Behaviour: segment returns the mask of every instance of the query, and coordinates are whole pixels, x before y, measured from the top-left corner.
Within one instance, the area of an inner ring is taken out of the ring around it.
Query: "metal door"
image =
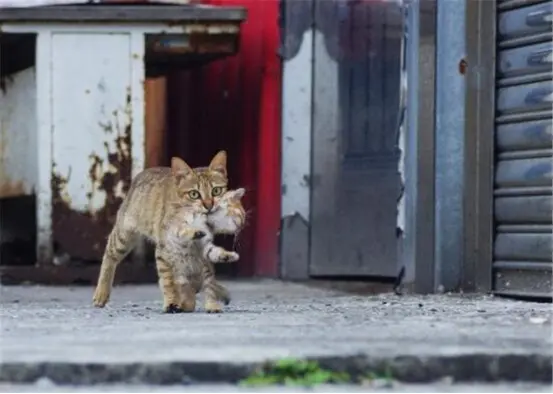
[[[551,29],[552,25],[553,5],[551,1],[504,2],[497,2],[497,56],[495,155],[496,163],[495,169],[494,196],[495,238],[493,251],[494,289],[499,295],[551,296],[552,238],[552,106],[553,97],[552,66],[553,49]]]
[[[394,276],[396,272],[396,231],[397,201],[400,190],[396,126],[398,114],[402,17],[400,6],[396,2],[316,1],[315,9],[314,97],[311,193],[310,276]]]

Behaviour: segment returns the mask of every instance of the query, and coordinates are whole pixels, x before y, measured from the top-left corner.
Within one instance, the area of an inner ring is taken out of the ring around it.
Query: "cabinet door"
[[[51,86],[52,154],[52,221],[54,249],[78,259],[93,260],[101,259],[107,237],[114,223],[117,210],[129,186],[131,178],[131,93],[132,71],[131,56],[131,35],[98,33],[82,34],[55,32],[52,36]]]

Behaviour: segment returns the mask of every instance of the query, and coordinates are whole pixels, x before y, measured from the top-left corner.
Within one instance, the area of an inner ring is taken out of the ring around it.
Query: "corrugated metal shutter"
[[[496,294],[533,297],[551,297],[552,244],[552,105],[553,101],[552,60],[553,53],[552,32],[553,1],[534,1],[506,0],[497,2],[497,64],[495,154],[496,158],[494,199],[495,233],[494,256],[494,289]]]

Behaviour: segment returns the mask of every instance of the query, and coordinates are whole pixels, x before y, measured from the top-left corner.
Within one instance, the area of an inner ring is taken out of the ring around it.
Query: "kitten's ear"
[[[185,176],[189,175],[193,171],[191,167],[183,160],[177,157],[172,157],[171,162],[171,168],[173,175]]]
[[[210,171],[215,171],[227,176],[227,155],[226,151],[222,150],[221,150],[214,156],[210,163],[209,168]]]
[[[238,200],[239,200],[243,197],[245,193],[245,189],[243,188],[239,188],[233,191],[233,193],[232,198]]]

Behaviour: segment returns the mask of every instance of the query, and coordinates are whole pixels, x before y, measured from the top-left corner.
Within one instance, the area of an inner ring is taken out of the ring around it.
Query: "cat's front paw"
[[[105,287],[98,286],[93,296],[93,305],[98,308],[103,308],[108,302],[110,297],[110,293],[109,289],[103,288]]]
[[[185,311],[178,306],[174,304],[170,304],[164,308],[164,313],[173,314],[179,313],[183,313]]]

